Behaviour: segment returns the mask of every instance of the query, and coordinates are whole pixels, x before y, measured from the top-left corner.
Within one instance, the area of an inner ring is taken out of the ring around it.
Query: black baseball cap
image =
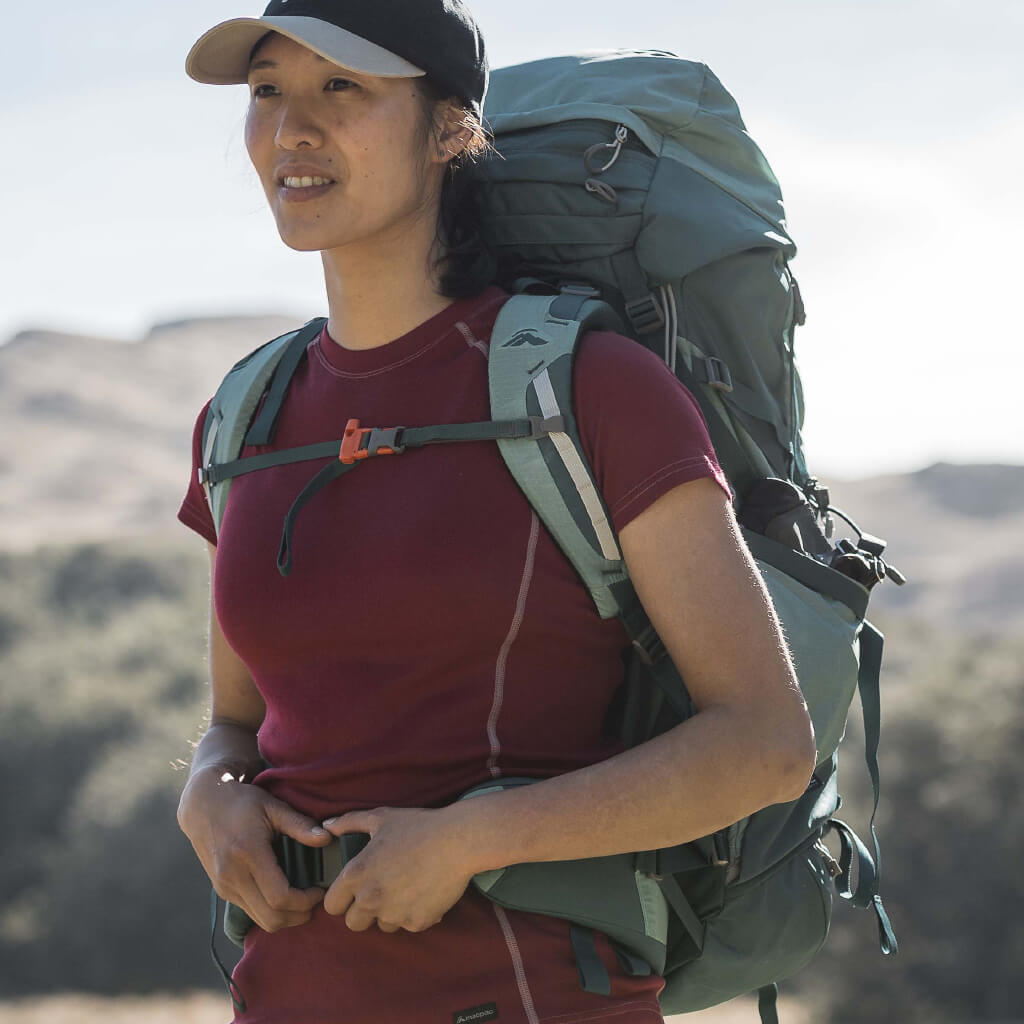
[[[279,32],[345,69],[383,77],[429,77],[449,95],[457,97],[481,115],[488,81],[488,67],[483,38],[470,12],[460,0],[271,0],[261,18],[237,18],[215,25],[194,44],[186,59],[186,73],[196,81],[209,84],[246,84],[251,51],[262,36],[270,31]]]

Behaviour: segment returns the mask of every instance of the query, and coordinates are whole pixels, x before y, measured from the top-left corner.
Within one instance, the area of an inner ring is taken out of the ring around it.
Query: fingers
[[[251,876],[262,896],[274,911],[285,913],[307,913],[322,901],[325,891],[319,888],[301,889],[291,887],[275,856],[272,848],[264,845],[251,853],[249,865]]]
[[[246,890],[230,901],[242,907],[246,912],[261,929],[269,933],[304,924],[312,917],[313,906],[300,910],[281,908],[279,898],[275,896],[268,899],[260,889],[257,879],[251,875]],[[290,890],[290,893],[304,895],[298,890]]]
[[[264,812],[273,832],[284,834],[305,845],[316,846],[327,846],[332,840],[332,835],[314,819],[303,814],[281,801],[271,798],[266,801]]]

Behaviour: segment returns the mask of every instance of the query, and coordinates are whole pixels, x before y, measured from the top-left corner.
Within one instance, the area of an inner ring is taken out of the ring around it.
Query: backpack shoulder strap
[[[545,419],[562,416],[566,430],[536,439],[499,440],[498,446],[510,472],[588,588],[602,618],[611,618],[622,611],[615,587],[629,579],[610,518],[583,451],[572,409],[572,371],[578,340],[589,330],[606,329],[622,331],[621,323],[612,308],[586,294],[569,291],[557,296],[514,295],[501,310],[492,333],[489,363],[491,414],[495,421],[539,415]]]
[[[278,415],[290,381],[301,360],[310,341],[318,335],[326,322],[324,318],[316,318],[300,329],[276,338],[257,349],[234,366],[225,377],[211,402],[203,429],[202,466],[199,471],[216,528],[219,532],[230,488],[231,479],[214,482],[209,479],[209,469],[237,458],[245,444],[262,445],[271,443]],[[267,399],[256,422],[251,422],[261,400],[270,387]]]

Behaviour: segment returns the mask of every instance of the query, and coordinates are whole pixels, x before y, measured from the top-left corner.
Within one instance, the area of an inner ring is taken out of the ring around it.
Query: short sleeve
[[[207,402],[201,411],[194,426],[192,444],[192,469],[189,484],[177,517],[185,526],[197,533],[210,543],[216,545],[217,541],[216,530],[203,488],[199,481],[198,471],[202,463],[202,437],[207,411],[211,402]]]
[[[732,501],[732,493],[714,452],[705,419],[694,397],[658,356],[626,337],[611,332],[594,332],[582,338],[574,370],[574,407],[582,443],[617,533],[675,486],[705,477],[713,478]]]

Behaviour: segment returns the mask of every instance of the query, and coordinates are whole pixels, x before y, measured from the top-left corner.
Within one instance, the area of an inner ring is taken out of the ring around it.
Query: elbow
[[[773,765],[772,777],[776,785],[775,803],[784,803],[797,800],[806,792],[817,763],[817,754],[813,724],[805,706],[801,703],[798,713],[793,715],[790,722],[776,734],[778,741],[774,746],[772,757]]]

